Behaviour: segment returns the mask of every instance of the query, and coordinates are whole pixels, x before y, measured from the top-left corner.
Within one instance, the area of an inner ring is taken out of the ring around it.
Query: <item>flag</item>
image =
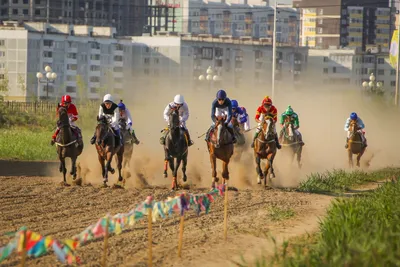
[[[393,34],[390,46],[390,63],[393,68],[396,68],[397,64],[398,52],[398,47],[399,43],[398,36],[398,30],[395,30],[393,33]]]

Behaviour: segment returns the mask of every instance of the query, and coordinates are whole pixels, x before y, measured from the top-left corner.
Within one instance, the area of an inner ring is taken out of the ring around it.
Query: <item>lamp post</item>
[[[215,73],[210,65],[206,71],[206,75],[203,75],[203,74],[198,77],[199,81],[203,81],[207,80],[209,83],[209,87],[211,87],[212,82],[220,81],[220,76],[216,75],[218,74],[212,75]]]
[[[52,70],[50,66],[46,66],[44,70],[45,70],[45,73],[37,72],[36,76],[38,80],[38,92],[37,94],[38,98],[39,101],[40,97],[40,83],[46,83],[46,98],[48,101],[49,97],[49,83],[52,84],[56,80],[57,76],[58,75],[54,72],[52,72]],[[45,80],[41,80],[44,78],[45,78]]]
[[[384,93],[383,86],[382,82],[376,82],[376,78],[374,74],[372,72],[369,78],[369,81],[364,81],[362,84],[363,88],[364,88],[370,93],[374,93],[378,95],[383,95]]]

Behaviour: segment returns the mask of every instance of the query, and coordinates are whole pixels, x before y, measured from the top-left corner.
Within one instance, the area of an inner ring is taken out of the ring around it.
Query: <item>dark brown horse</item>
[[[187,181],[186,169],[188,160],[188,138],[185,134],[185,130],[180,127],[179,113],[178,109],[172,109],[169,115],[169,129],[165,139],[164,152],[165,152],[164,173],[164,177],[167,178],[168,176],[167,172],[168,164],[172,172],[173,177],[172,184],[172,190],[178,189],[177,173],[182,161],[183,182]],[[176,164],[174,163],[176,158]]]
[[[238,119],[236,117],[232,116],[231,122],[233,126],[234,133],[237,141],[234,145],[235,149],[234,150],[234,154],[233,156],[236,161],[240,160],[241,156],[245,149],[245,142],[244,129],[243,125],[239,123]]]
[[[282,136],[282,140],[280,141],[283,148],[283,152],[289,152],[289,154],[293,163],[294,156],[297,156],[297,162],[298,168],[302,167],[301,159],[302,153],[302,149],[303,147],[297,135],[296,134],[296,130],[292,122],[289,117],[286,117],[281,132],[280,136]]]
[[[360,132],[360,129],[358,125],[355,121],[351,121],[349,129],[350,135],[348,139],[348,147],[347,149],[348,153],[348,157],[349,167],[352,168],[353,166],[353,154],[357,154],[357,161],[356,166],[360,168],[360,160],[365,151],[366,148],[363,142],[362,136],[360,135],[364,134]]]
[[[258,178],[258,184],[261,184],[261,180],[263,180],[266,187],[268,183],[267,180],[268,173],[270,172],[270,178],[274,178],[275,176],[273,165],[273,162],[277,151],[275,139],[274,122],[271,117],[266,117],[262,124],[262,129],[259,133],[255,141],[254,148],[254,153],[256,164],[256,170],[258,175],[257,180]],[[261,162],[262,158],[267,160],[264,171],[263,173],[261,167]]]
[[[56,138],[56,143],[55,141],[58,156],[60,161],[60,165],[59,169],[63,174],[63,183],[65,186],[69,186],[66,180],[66,173],[67,171],[65,162],[65,158],[70,157],[72,164],[70,173],[72,176],[75,182],[77,175],[76,161],[78,157],[82,152],[83,148],[83,142],[80,147],[78,144],[76,135],[72,133],[71,127],[70,125],[66,107],[62,106],[59,106],[58,111],[59,122],[58,122],[60,130]],[[81,179],[81,177],[78,178]]]
[[[98,122],[95,133],[96,137],[96,141],[95,145],[98,153],[98,159],[102,169],[102,172],[104,187],[107,187],[108,177],[108,172],[115,173],[115,170],[111,167],[111,163],[114,155],[116,155],[116,161],[119,175],[118,178],[118,182],[124,182],[121,172],[123,159],[124,150],[124,146],[119,144],[116,145],[115,135],[114,131],[108,121],[106,117],[97,117],[97,122]],[[117,186],[121,186],[118,183]]]
[[[234,146],[232,142],[232,136],[227,128],[225,124],[225,116],[217,116],[216,119],[216,123],[214,129],[210,132],[210,136],[209,141],[207,141],[208,150],[210,155],[210,159],[212,170],[212,188],[215,188],[216,184],[219,180],[217,177],[216,164],[216,159],[222,160],[222,175],[224,185],[229,179],[229,172],[228,167],[231,156],[232,157],[234,150]]]
[[[123,168],[130,167],[130,162],[133,152],[133,148],[134,146],[133,141],[133,137],[132,136],[126,128],[126,121],[124,118],[120,118],[119,123],[121,134],[124,141],[124,145],[123,164]]]

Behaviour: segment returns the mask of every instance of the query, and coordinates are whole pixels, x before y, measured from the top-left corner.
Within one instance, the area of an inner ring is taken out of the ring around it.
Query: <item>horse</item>
[[[123,166],[124,170],[127,166],[129,169],[130,163],[130,161],[133,153],[133,149],[134,143],[133,145],[133,140],[132,136],[126,128],[126,119],[122,118],[119,119],[119,124],[122,137],[124,141],[124,147],[123,162]]]
[[[240,124],[237,118],[233,116],[232,117],[231,122],[233,126],[234,133],[237,141],[234,145],[235,149],[234,158],[236,161],[240,160],[242,154],[245,148],[245,142],[244,129],[243,124]]]
[[[268,116],[263,121],[262,125],[262,129],[259,133],[255,141],[254,146],[254,153],[256,164],[256,170],[258,175],[257,180],[258,178],[258,184],[261,184],[261,180],[265,181],[264,182],[264,186],[267,186],[267,176],[269,172],[271,178],[275,178],[274,168],[273,167],[273,162],[277,151],[275,139],[274,122],[272,118]],[[267,161],[265,168],[263,173],[260,165],[262,159],[266,159]]]
[[[216,119],[216,123],[213,130],[209,132],[210,136],[209,141],[207,141],[207,145],[210,157],[211,166],[212,170],[212,188],[215,188],[216,184],[219,180],[217,176],[216,167],[216,159],[223,161],[222,168],[222,175],[224,185],[229,179],[229,172],[228,167],[229,163],[234,151],[234,146],[232,140],[232,136],[227,127],[225,123],[225,116],[217,116]]]
[[[302,167],[301,159],[302,153],[302,149],[303,147],[296,136],[294,127],[293,122],[289,119],[291,118],[286,118],[282,129],[281,132],[282,139],[281,144],[284,149],[284,151],[289,151],[293,162],[295,154],[297,157],[297,162],[298,168]]]
[[[165,141],[164,150],[165,154],[164,171],[164,178],[168,177],[167,169],[168,171],[168,163],[172,173],[173,177],[172,184],[172,190],[178,189],[177,172],[182,161],[183,163],[182,168],[183,178],[183,182],[187,181],[186,169],[188,157],[188,138],[185,133],[185,129],[180,126],[179,113],[178,109],[172,109],[169,115],[169,130],[166,136]],[[174,163],[176,158],[176,164]]]
[[[349,128],[350,136],[348,139],[348,147],[347,149],[348,153],[348,157],[349,167],[352,168],[353,166],[353,154],[357,154],[357,162],[356,166],[360,168],[360,160],[365,151],[366,147],[364,146],[362,137],[362,133],[359,132],[360,128],[357,123],[358,122],[352,121],[350,124]]]
[[[95,132],[96,140],[95,144],[98,155],[98,159],[102,169],[103,182],[103,186],[107,188],[108,176],[108,172],[115,173],[115,170],[111,167],[111,163],[114,155],[116,155],[116,161],[119,175],[118,178],[118,182],[124,182],[121,172],[124,152],[124,146],[122,145],[115,146],[115,134],[108,121],[106,117],[102,116],[101,117],[97,116],[97,124]],[[115,186],[120,187],[119,184]]]
[[[58,156],[60,161],[59,171],[63,173],[63,183],[65,186],[69,186],[66,180],[66,173],[67,171],[65,162],[65,158],[70,157],[72,165],[70,173],[75,181],[77,176],[76,160],[83,150],[83,145],[78,145],[76,136],[72,132],[67,111],[67,108],[63,106],[59,106],[58,111],[59,122],[58,122],[60,130],[56,138],[56,143],[55,141]]]

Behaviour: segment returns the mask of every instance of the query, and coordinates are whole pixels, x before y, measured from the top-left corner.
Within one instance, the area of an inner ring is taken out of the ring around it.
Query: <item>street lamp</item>
[[[57,75],[54,71],[53,73],[52,70],[50,66],[46,66],[44,70],[45,70],[45,73],[37,72],[36,76],[38,80],[38,100],[39,98],[40,92],[39,94],[40,83],[46,83],[46,99],[49,99],[49,83],[54,83],[57,77]],[[45,78],[45,80],[41,80],[44,78]]]
[[[212,82],[220,81],[220,76],[216,75],[218,74],[212,75],[215,73],[210,65],[206,71],[206,75],[200,75],[198,79],[201,81],[207,80],[209,82],[210,88]]]
[[[380,95],[383,95],[384,93],[383,86],[382,82],[376,82],[376,78],[374,74],[372,72],[369,78],[369,81],[364,81],[362,84],[362,85],[368,92],[373,93]]]

